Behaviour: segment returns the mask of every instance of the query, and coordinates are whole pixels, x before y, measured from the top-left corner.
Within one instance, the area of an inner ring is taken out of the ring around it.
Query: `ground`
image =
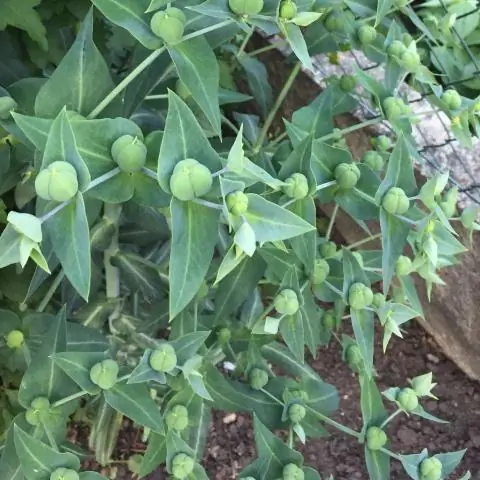
[[[392,450],[399,453],[417,453],[424,447],[432,453],[468,449],[460,468],[451,478],[458,479],[465,470],[470,469],[474,479],[480,472],[480,385],[467,379],[463,373],[439,351],[436,345],[417,324],[413,323],[407,330],[404,340],[393,338],[385,356],[378,344],[375,360],[378,372],[377,381],[382,390],[390,386],[405,386],[408,378],[431,371],[439,384],[433,391],[439,399],[422,401],[425,410],[451,423],[445,424],[435,423],[415,417],[398,416],[389,426],[387,432],[392,443]],[[203,462],[211,479],[224,480],[238,478],[238,473],[255,455],[250,417],[246,415],[229,415],[224,412],[216,412],[209,434],[209,438]],[[362,447],[350,437],[332,430],[331,437],[315,441],[308,441],[306,445],[298,447],[305,457],[305,463],[315,467],[326,477],[332,473],[336,480],[368,480],[362,455]],[[325,381],[332,383],[338,388],[341,400],[340,408],[334,419],[353,428],[359,428],[361,424],[359,405],[359,387],[350,370],[342,363],[338,346],[333,341],[330,345],[319,350],[318,355],[311,365]],[[122,433],[118,446],[117,455],[123,460],[145,447],[135,441],[137,434],[126,422],[126,428]],[[117,480],[129,480],[133,478],[122,463],[113,464]],[[392,480],[403,480],[408,478],[398,463],[393,461]],[[148,476],[148,480],[161,480],[167,478],[162,469]]]

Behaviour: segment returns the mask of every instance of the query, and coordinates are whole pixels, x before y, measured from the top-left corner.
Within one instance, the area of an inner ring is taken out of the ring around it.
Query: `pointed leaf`
[[[315,230],[290,239],[291,246],[295,254],[301,261],[305,267],[307,273],[313,273],[316,255],[316,241],[317,235]],[[292,212],[316,228],[316,209],[314,200],[309,196],[295,202],[289,207]]]
[[[434,457],[441,461],[442,465],[442,475],[447,476],[454,472],[454,471],[461,461],[465,454],[467,450],[463,448],[463,450],[441,454],[434,455]]]
[[[301,29],[296,25],[292,23],[285,23],[283,26],[285,37],[296,56],[307,69],[313,70],[313,66],[311,58],[309,53],[308,48],[302,33]]]
[[[370,450],[366,445],[364,450],[365,454],[365,460],[370,480],[390,480],[390,457],[385,453],[381,451],[375,450]]]
[[[366,374],[371,377],[373,370],[374,340],[374,314],[372,311],[364,309],[360,310],[350,309],[351,317],[351,321],[356,340],[365,361]]]
[[[146,476],[157,468],[161,464],[165,463],[167,455],[166,437],[157,433],[153,433],[149,439],[148,445],[146,450],[140,467],[139,476],[142,477]]]

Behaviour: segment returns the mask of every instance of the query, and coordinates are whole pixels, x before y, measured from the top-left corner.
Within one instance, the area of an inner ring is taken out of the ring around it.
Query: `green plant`
[[[2,47],[0,77],[0,195],[0,293],[2,449],[0,464],[3,479],[98,480],[102,475],[80,470],[79,448],[65,441],[66,425],[72,417],[90,422],[89,446],[102,466],[110,462],[124,415],[140,427],[148,446],[144,455],[129,460],[131,470],[144,477],[162,463],[174,478],[207,478],[201,460],[212,408],[252,413],[258,458],[240,473],[241,479],[320,479],[320,474],[305,464],[295,445],[334,427],[362,444],[370,479],[389,479],[391,459],[401,462],[411,479],[445,478],[456,468],[465,452],[398,454],[388,444],[388,423],[399,413],[441,422],[422,407],[422,397],[433,397],[431,373],[380,393],[375,382],[373,355],[375,322],[382,327],[384,350],[393,334],[402,337],[402,325],[423,314],[411,275],[418,273],[426,281],[429,293],[441,279],[438,271],[455,263],[464,249],[454,234],[455,221],[471,231],[479,230],[475,208],[456,214],[456,190],[447,189],[447,175],[438,175],[418,189],[412,164],[419,158],[411,130],[414,118],[396,91],[407,74],[431,89],[451,108],[459,103],[454,93],[443,92],[432,73],[417,63],[415,45],[391,18],[407,3],[347,6],[246,0],[196,2],[177,0],[174,7],[159,0],[100,0],[86,1],[34,0],[26,2],[7,0],[0,5]],[[349,43],[387,65],[387,79],[380,83],[363,72],[331,82],[313,102],[295,111],[278,137],[270,135],[273,122],[302,65],[311,68],[311,54],[343,48]],[[338,342],[361,387],[362,428],[357,431],[330,418],[338,405],[338,392],[308,366],[308,359],[329,342]],[[275,100],[258,51],[245,51],[254,28],[281,35],[293,50],[293,69]],[[388,119],[397,138],[377,137],[361,161],[354,159],[344,139],[347,133]],[[358,244],[338,245],[331,239],[338,211],[343,210],[367,232]],[[378,117],[341,130],[334,128],[334,116],[355,109],[361,92],[379,111]],[[324,234],[316,228],[316,206],[335,205]],[[237,91],[233,75],[243,75],[253,96]],[[241,113],[243,102],[254,99],[259,115]],[[50,29],[59,23],[70,41],[63,45]],[[477,121],[468,99],[462,98],[459,107],[468,109],[468,122]],[[234,371],[225,375],[220,368],[226,359],[235,364]],[[341,333],[347,321],[353,327],[354,337]],[[13,3],[23,10],[21,17],[11,17]],[[272,432],[283,429],[289,433],[286,442]],[[366,221],[380,228],[371,234]],[[379,239],[382,247],[364,248]],[[395,408],[389,416],[384,401]]]

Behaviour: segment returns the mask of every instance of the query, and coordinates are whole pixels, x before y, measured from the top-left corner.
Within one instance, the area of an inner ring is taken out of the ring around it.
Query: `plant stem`
[[[145,97],[145,100],[153,100],[166,99],[168,98],[168,94],[158,94],[154,95],[149,95]]]
[[[353,190],[358,196],[372,204],[376,206],[378,206],[376,201],[375,198],[364,192],[355,187],[354,186]]]
[[[266,390],[262,388],[260,391],[276,402],[278,404],[282,406],[283,408],[284,404],[284,403],[277,398],[272,394]]]
[[[294,444],[294,440],[293,431],[292,427],[289,428],[288,437],[288,447],[291,449],[293,449]]]
[[[224,115],[222,113],[221,117],[221,121],[231,129],[234,133],[238,134],[239,132],[239,128]],[[251,143],[245,138],[245,135],[243,135],[243,142],[248,148],[253,149],[253,147]]]
[[[57,443],[50,430],[46,425],[45,422],[42,421],[42,425],[47,436],[49,442],[52,448],[58,452],[59,452],[59,449]]]
[[[63,268],[57,275],[43,298],[37,307],[36,311],[40,313],[44,311],[65,276]]]
[[[178,45],[184,42],[196,37],[205,35],[205,34],[210,32],[224,27],[234,22],[234,20],[230,19],[221,22],[202,29],[196,31],[184,36],[180,41],[173,44],[171,45]]]
[[[228,169],[230,168],[226,167],[212,174],[213,179],[214,178],[223,174],[227,173],[230,170]]]
[[[335,293],[342,297],[343,297],[343,292],[342,292],[330,283],[327,281],[325,281],[326,286],[332,290]]]
[[[197,204],[201,205],[217,210],[223,210],[223,205],[218,204],[201,199],[198,198],[194,200]]]
[[[403,411],[400,409],[398,409],[392,413],[380,426],[381,430],[382,429],[392,420],[400,413]]]
[[[401,456],[385,448],[381,448],[380,451],[397,460],[401,462],[402,460]]]
[[[383,117],[379,116],[365,121],[340,130],[343,136],[344,135],[365,127],[379,123],[383,121]],[[329,134],[319,138],[318,141],[326,141],[336,137],[338,134],[338,130]]]
[[[117,227],[112,238],[110,246],[104,251],[104,263],[106,283],[106,295],[107,299],[116,298],[120,296],[120,276],[118,268],[113,266],[111,263],[111,259],[118,249],[118,223],[121,212],[121,205],[117,204],[110,204],[106,203],[104,207],[104,216],[112,222]]]
[[[346,247],[346,249],[351,250],[356,248],[364,244],[377,239],[381,238],[381,233],[377,233],[377,234],[372,235],[356,242]]]
[[[258,139],[254,148],[254,153],[258,153],[267,135],[269,129],[276,115],[278,110],[283,103],[296,77],[300,71],[301,67],[301,62],[297,62],[286,81],[281,91],[269,113],[259,135]]]
[[[337,212],[338,214],[339,207],[338,203],[335,203],[335,206],[331,216],[330,219],[325,237],[325,238],[327,242],[330,238],[333,227],[336,218]]]
[[[264,47],[246,53],[247,56],[252,57],[271,50],[276,49],[287,44],[287,42],[283,40],[279,40],[281,41],[274,42]]]
[[[111,91],[88,115],[86,119],[92,119],[97,117],[117,96],[121,92],[139,75],[157,59],[161,55],[166,51],[166,47],[161,47],[150,54]]]
[[[335,428],[356,438],[360,438],[361,434],[352,429],[351,429],[320,413],[311,408],[310,406],[305,407],[315,416],[320,420],[329,425],[335,427]]]
[[[324,189],[328,188],[335,185],[337,183],[336,180],[332,180],[330,181],[329,181],[317,186],[316,188],[316,192],[317,192]]]
[[[246,47],[250,39],[254,32],[254,27],[252,26],[250,30],[246,35],[237,53],[236,54],[236,58],[238,58],[243,54]]]
[[[53,409],[58,407],[75,400],[79,399],[84,396],[88,394],[88,392],[82,391],[81,391],[63,398],[63,399],[57,401],[52,404],[51,407]]]
[[[285,130],[276,138],[270,142],[269,143],[269,147],[270,147],[274,146],[282,141],[288,136],[288,132]]]

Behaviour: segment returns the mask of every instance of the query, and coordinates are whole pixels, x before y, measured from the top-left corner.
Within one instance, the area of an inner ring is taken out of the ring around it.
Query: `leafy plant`
[[[394,16],[399,5],[348,2],[344,5],[285,1],[176,1],[174,6],[160,0],[118,0],[11,2],[1,4],[2,31],[0,121],[1,128],[0,179],[2,233],[0,238],[2,451],[0,469],[5,480],[96,480],[104,477],[81,469],[82,450],[66,441],[66,425],[72,417],[90,422],[89,446],[102,466],[110,462],[124,415],[141,428],[148,446],[143,458],[135,455],[128,464],[142,477],[163,463],[174,478],[207,478],[201,461],[212,408],[252,413],[258,458],[240,473],[241,478],[321,478],[296,449],[297,442],[327,435],[326,426],[354,436],[363,447],[370,479],[389,479],[391,459],[401,462],[411,479],[444,479],[456,468],[465,452],[398,454],[389,449],[387,425],[399,413],[442,422],[422,408],[421,398],[432,395],[432,375],[426,374],[381,393],[375,383],[373,346],[376,328],[382,332],[385,351],[392,335],[402,336],[402,324],[423,315],[412,277],[415,272],[425,279],[429,291],[442,281],[438,271],[455,263],[464,249],[452,225],[459,221],[472,232],[479,229],[475,208],[456,213],[456,189],[447,189],[448,175],[438,175],[418,189],[412,165],[419,157],[410,128],[415,119],[396,90],[407,75],[431,89],[456,114],[464,108],[476,126],[478,109],[467,99],[443,92],[432,73],[417,61],[414,41],[406,45]],[[319,97],[284,120],[287,131],[274,138],[270,128],[302,65],[311,67],[311,55],[332,50],[346,42],[387,64],[383,83],[360,71],[350,78],[332,79]],[[356,374],[361,387],[362,430],[358,432],[330,418],[338,405],[338,392],[307,365],[319,346],[334,341],[342,346],[343,358]],[[283,37],[293,50],[291,73],[275,101],[259,51],[245,51],[255,28]],[[344,142],[346,133],[388,119],[397,135],[394,144],[381,136],[359,162]],[[354,110],[360,95],[369,97],[379,116],[340,131],[334,127],[334,115]],[[331,235],[341,209],[365,230],[365,239],[353,245],[336,245]],[[333,213],[325,230],[317,228],[316,205],[334,203]],[[252,97],[237,90],[233,75],[245,78]],[[258,115],[242,113],[242,103],[254,98]],[[74,41],[57,44],[58,36],[75,33]],[[226,359],[235,365],[231,373],[222,368]],[[288,431],[286,442],[272,432]],[[363,248],[380,239],[382,248]],[[85,17],[79,27],[75,21],[80,11]],[[389,416],[387,402],[395,407]]]

